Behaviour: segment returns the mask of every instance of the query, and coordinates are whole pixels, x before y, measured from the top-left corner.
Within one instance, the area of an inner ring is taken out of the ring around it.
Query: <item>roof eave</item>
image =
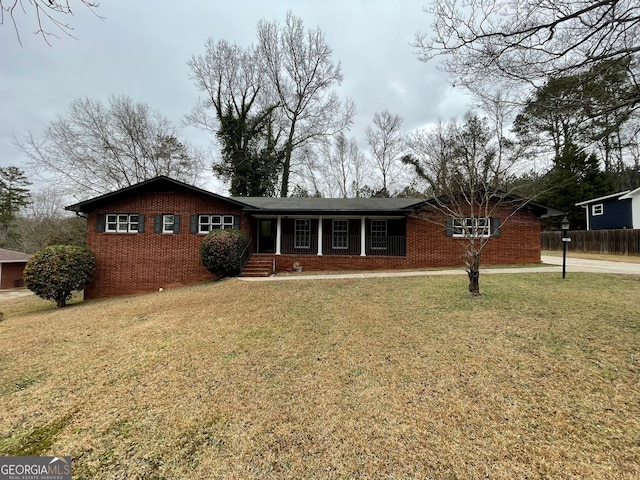
[[[96,206],[109,201],[109,200],[145,187],[154,183],[162,181],[174,184],[178,187],[184,189],[203,195],[216,198],[236,205],[243,208],[248,205],[232,198],[222,196],[206,190],[185,183],[166,176],[158,176],[153,178],[145,180],[136,184],[111,192],[74,204],[66,206],[64,210],[72,211],[79,213],[87,213],[96,208]]]
[[[587,200],[582,202],[577,203],[574,205],[582,207],[590,204],[596,202],[618,197],[619,200],[624,198],[627,195],[631,193],[630,189],[625,191],[619,192],[612,194],[592,199]]]

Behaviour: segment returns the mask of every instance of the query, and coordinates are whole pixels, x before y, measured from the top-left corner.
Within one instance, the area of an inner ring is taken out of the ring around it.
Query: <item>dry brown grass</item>
[[[576,274],[564,281],[554,274],[483,276],[483,297],[469,298],[462,278],[437,277],[253,283],[232,280],[140,296],[88,302],[57,311],[38,299],[19,299],[0,305],[7,318],[0,326],[0,455],[37,454],[73,455],[75,478],[328,478],[519,479],[550,478],[628,479],[640,477],[640,280],[632,278]]]

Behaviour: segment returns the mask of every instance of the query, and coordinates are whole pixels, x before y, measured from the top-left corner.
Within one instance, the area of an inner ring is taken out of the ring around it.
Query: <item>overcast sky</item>
[[[438,71],[436,61],[426,64],[418,61],[410,44],[417,30],[428,31],[431,21],[423,9],[428,0],[240,0],[236,2],[213,0],[192,0],[181,2],[154,0],[102,0],[95,13],[105,18],[101,21],[79,4],[75,8],[75,16],[69,19],[78,40],[66,37],[51,40],[51,47],[32,33],[35,29],[34,18],[17,13],[23,47],[18,42],[10,22],[0,26],[0,165],[27,168],[26,160],[13,145],[14,137],[22,137],[29,129],[38,136],[57,114],[65,114],[74,98],[85,97],[106,102],[110,95],[127,95],[137,102],[147,103],[178,125],[196,102],[199,93],[190,79],[186,63],[191,56],[203,53],[206,38],[221,39],[244,46],[256,42],[256,23],[261,19],[283,23],[288,9],[302,19],[306,27],[321,29],[333,51],[334,59],[341,62],[344,80],[339,93],[354,100],[358,109],[354,124],[348,136],[355,136],[364,148],[364,130],[372,121],[374,113],[385,109],[404,118],[404,131],[410,131],[438,120],[462,116],[469,106],[469,100],[462,91],[451,87],[444,73]],[[206,144],[208,136],[192,127],[182,129],[182,137],[196,144]]]

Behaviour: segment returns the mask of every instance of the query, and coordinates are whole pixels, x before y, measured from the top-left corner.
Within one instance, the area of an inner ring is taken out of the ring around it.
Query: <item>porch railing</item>
[[[406,236],[387,236],[385,237],[366,237],[365,250],[367,256],[406,256]],[[300,254],[302,255],[318,253],[318,235],[313,235],[296,238],[296,235],[282,235],[281,240],[281,253],[286,254]],[[343,248],[339,248],[334,244],[332,235],[323,235],[322,242],[322,252],[326,255],[361,255],[361,236],[357,235],[348,237],[348,244]]]
[[[241,272],[244,268],[251,254],[251,241],[250,239],[247,245],[243,251],[240,258],[240,270]]]
[[[406,256],[406,236],[388,236],[386,237],[368,237],[366,243],[366,255],[371,256],[379,255],[382,256]]]
[[[318,250],[317,235],[298,236],[294,235],[282,235],[281,240],[281,253],[286,254],[317,254]]]

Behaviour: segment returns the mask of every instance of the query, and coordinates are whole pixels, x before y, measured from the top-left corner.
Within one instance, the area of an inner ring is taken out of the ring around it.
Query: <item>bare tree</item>
[[[371,170],[367,157],[360,150],[354,137],[349,139],[343,134],[339,134],[331,144],[325,144],[322,149],[323,160],[319,169],[320,177],[324,179],[325,190],[329,197],[336,197],[347,198],[357,196]]]
[[[480,295],[479,270],[482,253],[486,246],[494,237],[499,236],[503,225],[519,210],[530,201],[525,197],[515,194],[514,188],[508,188],[509,181],[518,168],[520,156],[500,145],[501,140],[489,122],[469,112],[462,123],[454,121],[439,124],[433,129],[412,135],[408,143],[411,154],[403,157],[403,162],[414,167],[416,174],[428,184],[430,193],[429,208],[423,218],[445,227],[448,236],[460,238],[463,251],[462,256],[469,280],[469,292],[474,295]]]
[[[86,219],[81,217],[72,215],[63,209],[70,201],[61,189],[55,186],[46,186],[32,193],[31,203],[21,210],[20,214],[15,221],[15,228],[14,245],[18,250],[28,253],[33,253],[48,246],[64,244],[69,245],[85,245],[86,239]]]
[[[343,106],[336,93],[331,89],[342,82],[341,66],[332,61],[332,51],[326,42],[323,34],[320,29],[305,29],[301,19],[288,12],[284,26],[274,22],[261,21],[258,25],[258,48],[261,59],[261,64],[278,99],[282,114],[284,134],[283,151],[283,159],[280,194],[283,198],[288,195],[289,184],[295,150],[310,142],[323,138],[328,138],[346,130],[351,124],[354,111],[353,103],[349,101]]]
[[[52,175],[76,197],[97,195],[122,188],[159,175],[164,175],[186,182],[195,183],[203,164],[203,154],[197,149],[179,140],[177,130],[168,119],[145,104],[135,103],[128,97],[111,97],[107,106],[98,101],[78,99],[73,102],[69,111],[65,116],[59,116],[48,125],[42,138],[38,138],[30,132],[23,140],[17,140],[17,145],[30,159],[36,171],[44,175]]]
[[[391,195],[391,189],[397,182],[400,174],[401,164],[400,159],[404,149],[404,140],[401,132],[401,128],[403,120],[399,115],[393,115],[386,110],[381,113],[375,112],[373,120],[374,128],[368,127],[365,132],[366,138],[370,148],[371,155],[380,172],[382,184],[380,190],[386,195]]]
[[[34,33],[41,36],[46,43],[50,45],[49,37],[57,37],[57,32],[75,38],[72,34],[73,28],[69,23],[66,23],[66,18],[74,15],[70,0],[59,1],[55,0],[0,0],[0,25],[4,25],[7,18],[9,19],[15,30],[18,41],[22,46],[20,35],[20,29],[17,22],[16,15],[21,12],[25,15],[35,17],[36,29]],[[87,8],[93,12],[100,5],[96,2],[85,0],[78,0],[76,4]]]
[[[426,11],[433,15],[432,34],[417,32],[414,44],[421,60],[427,61],[441,55],[443,68],[455,82],[477,92],[498,81],[503,81],[512,86],[522,84],[539,87],[550,78],[557,78],[593,71],[595,66],[603,62],[634,57],[640,50],[640,4],[635,0],[552,0],[548,1],[530,0],[434,0]],[[629,73],[636,88],[606,108],[606,112],[639,104],[638,62],[629,62]]]

